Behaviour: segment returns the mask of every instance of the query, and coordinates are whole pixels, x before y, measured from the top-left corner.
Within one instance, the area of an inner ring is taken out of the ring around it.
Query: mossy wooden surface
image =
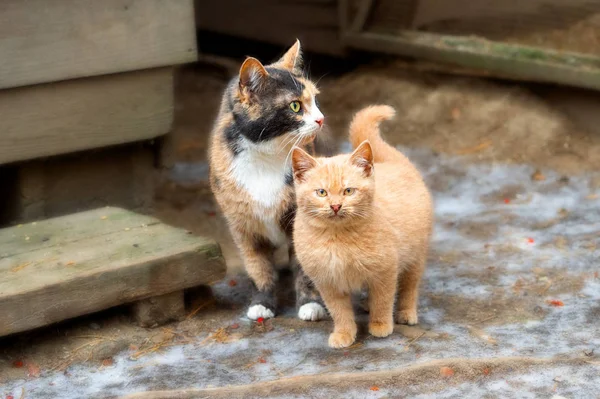
[[[31,329],[118,305],[191,287],[215,282],[224,276],[225,264],[218,244],[212,240],[192,235],[183,230],[166,225],[155,219],[117,208],[107,207],[39,222],[0,230],[0,336]]]
[[[412,57],[486,71],[488,76],[521,80],[563,84],[577,87],[600,90],[600,57],[595,57],[528,46],[489,41],[481,38],[452,36],[413,31],[381,32],[371,31],[367,32],[348,32],[343,35],[344,44],[351,48]]]

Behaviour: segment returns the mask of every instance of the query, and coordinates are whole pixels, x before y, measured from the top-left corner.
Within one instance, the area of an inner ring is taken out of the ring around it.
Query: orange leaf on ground
[[[370,390],[375,391],[379,391],[379,387],[377,386],[372,386],[370,389]]]
[[[556,307],[560,307],[564,306],[564,302],[560,300],[548,300],[547,303],[551,305]]]
[[[114,362],[113,358],[106,358],[102,360],[102,366],[107,367],[111,366],[115,363]]]
[[[440,375],[446,377],[450,377],[454,375],[454,372],[452,368],[444,366],[440,368]]]
[[[27,364],[28,372],[28,376],[34,378],[38,378],[40,375],[40,368],[36,363],[32,362],[28,362]]]
[[[456,107],[452,109],[451,113],[452,119],[456,120],[460,119],[461,115],[461,110],[458,108]]]

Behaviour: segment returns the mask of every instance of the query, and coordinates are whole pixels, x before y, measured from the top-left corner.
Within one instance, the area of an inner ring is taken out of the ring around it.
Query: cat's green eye
[[[316,194],[320,197],[326,197],[327,195],[327,191],[323,189],[318,189],[317,191],[316,189]]]
[[[353,195],[355,191],[355,188],[346,188],[344,191],[344,195],[349,196]]]
[[[296,113],[300,112],[301,108],[301,103],[298,101],[294,101],[290,103],[290,107],[292,111]]]

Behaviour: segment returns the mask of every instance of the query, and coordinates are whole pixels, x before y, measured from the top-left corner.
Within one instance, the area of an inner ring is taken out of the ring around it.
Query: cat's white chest
[[[232,165],[232,174],[237,183],[247,192],[251,199],[257,206],[253,207],[255,217],[262,222],[267,237],[273,244],[280,245],[286,242],[287,237],[281,227],[277,216],[286,186],[285,175],[288,170],[284,159],[273,158],[262,156],[257,156],[249,152],[243,152],[237,156]]]
[[[286,186],[285,181],[285,175],[289,167],[285,160],[278,157],[263,156],[257,155],[249,151],[239,153],[232,163],[232,174],[237,183],[247,191],[253,201],[261,205],[265,208],[276,208],[280,202],[284,190]]]

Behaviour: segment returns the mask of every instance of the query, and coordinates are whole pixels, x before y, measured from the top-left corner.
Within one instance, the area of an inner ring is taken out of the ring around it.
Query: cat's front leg
[[[327,286],[319,287],[319,291],[322,296],[326,306],[334,322],[334,331],[330,334],[328,343],[331,348],[342,348],[347,347],[353,344],[356,338],[357,330],[351,298],[351,294],[340,292],[336,287]]]
[[[247,312],[247,317],[252,320],[274,318],[276,311],[275,270],[272,261],[273,252],[275,248],[267,239],[256,235],[245,235],[241,233],[237,233],[235,237],[237,245],[240,249],[243,261],[247,272],[254,284],[254,288],[250,305]]]
[[[312,281],[304,272],[296,257],[292,244],[290,242],[289,257],[289,262],[294,274],[296,297],[296,306],[298,313],[298,318],[307,321],[318,321],[324,319],[327,314],[323,302],[319,293]]]
[[[391,270],[387,273],[376,276],[379,277],[369,283],[369,295],[368,299],[369,303],[370,318],[369,323],[369,333],[374,336],[379,337],[387,337],[393,332],[394,322],[394,299],[396,291],[397,272]]]
[[[416,325],[418,322],[418,316],[417,307],[420,281],[425,267],[426,254],[423,254],[418,261],[402,272],[398,281],[398,287],[397,310],[396,319],[398,324]]]

